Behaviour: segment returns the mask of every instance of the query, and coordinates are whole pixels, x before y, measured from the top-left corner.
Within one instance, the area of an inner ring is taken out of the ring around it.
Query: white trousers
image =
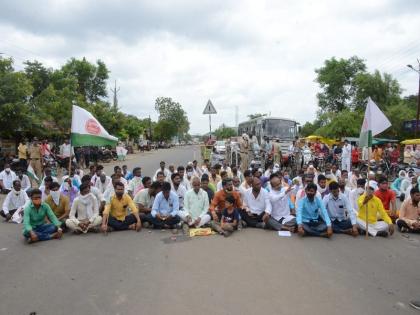
[[[79,226],[80,221],[77,219],[67,219],[66,222],[65,221],[67,227],[72,231],[80,231],[84,233],[87,233],[88,229],[94,227],[100,226],[102,222],[102,218],[101,216],[97,216],[90,224],[87,230],[83,231]]]
[[[349,173],[351,170],[351,159],[349,158],[342,158],[341,169],[343,170],[347,170]]]
[[[205,214],[200,215],[200,221],[197,227],[200,227],[210,222],[211,218],[207,213],[203,213]],[[178,214],[181,219],[185,222],[188,223],[187,220],[188,212],[186,211],[179,211]],[[192,219],[193,223],[195,221],[193,217]]]
[[[373,235],[371,236],[376,236],[376,234],[380,231],[388,231],[389,227],[387,223],[383,221],[377,221],[376,223],[372,224],[368,224],[368,234]],[[360,219],[361,218],[357,218],[357,223],[358,227],[364,231],[366,230],[366,223],[365,221]]]

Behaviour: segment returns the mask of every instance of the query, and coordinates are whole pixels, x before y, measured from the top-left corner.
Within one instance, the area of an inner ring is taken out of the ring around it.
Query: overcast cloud
[[[235,106],[239,112],[239,121],[246,120],[248,114],[259,112],[295,119],[301,123],[314,120],[317,108],[316,93],[320,90],[315,81],[314,69],[322,66],[324,60],[332,57],[345,58],[355,55],[365,59],[370,70],[378,69],[392,74],[399,80],[406,95],[417,93],[418,76],[405,65],[416,64],[416,58],[420,58],[420,0],[284,1],[183,0],[179,1],[73,1],[10,1],[2,3],[0,13],[0,52],[15,58],[16,68],[22,69],[22,61],[36,59],[51,67],[59,67],[72,57],[80,58],[84,56],[91,62],[101,58],[110,69],[110,86],[115,79],[120,87],[119,104],[124,112],[144,117],[151,115],[155,120],[154,101],[158,96],[168,96],[181,103],[188,114],[191,125],[191,133],[204,133],[208,131],[208,117],[201,114],[207,101],[211,99],[218,112],[212,119],[214,129],[222,123],[235,126]]]

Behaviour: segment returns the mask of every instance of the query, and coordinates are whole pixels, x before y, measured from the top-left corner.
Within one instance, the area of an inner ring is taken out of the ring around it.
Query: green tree
[[[352,101],[356,95],[356,88],[354,81],[358,74],[365,73],[366,67],[364,61],[356,56],[354,56],[348,59],[340,59],[338,60],[334,57],[324,62],[324,66],[315,70],[317,76],[315,81],[318,82],[321,88],[321,92],[317,94],[318,102],[321,112],[338,112],[346,108],[352,107]]]
[[[176,125],[171,122],[172,121],[164,120],[159,120],[155,126],[153,132],[153,139],[156,141],[169,141],[176,133]]]
[[[61,69],[67,76],[71,76],[77,79],[78,87],[78,93],[83,96],[85,101],[91,102],[95,102],[107,97],[106,81],[109,77],[109,72],[105,65],[102,61],[98,60],[96,65],[89,62],[84,58],[82,60],[78,60],[72,57]]]
[[[214,135],[218,138],[216,139],[225,139],[236,136],[237,135],[236,131],[232,128],[222,125],[214,131]]]
[[[359,109],[364,110],[366,103],[366,99],[369,97],[383,110],[390,106],[398,104],[400,101],[400,96],[402,91],[398,82],[390,75],[386,73],[382,74],[377,70],[373,73],[360,73],[355,76],[354,83],[356,92],[353,105],[352,107]]]
[[[20,136],[24,133],[31,131],[33,122],[31,118],[31,109],[27,101],[34,91],[30,81],[23,72],[15,72],[13,68],[13,60],[10,58],[5,59],[0,57],[0,125],[1,123],[0,135],[4,137],[15,137]]]
[[[178,102],[173,101],[172,98],[166,97],[158,97],[155,102],[155,108],[159,115],[159,119],[158,123],[162,121],[166,122],[164,125],[168,126],[171,125],[170,129],[171,133],[171,137],[176,136],[183,138],[184,135],[188,133],[189,127],[189,123],[188,118],[186,113]],[[163,133],[167,136],[167,131]]]
[[[51,78],[51,69],[45,68],[39,61],[33,60],[35,61],[28,61],[24,62],[25,66],[24,70],[28,79],[31,81],[33,88],[33,93],[32,98],[37,97],[45,89],[49,86]]]

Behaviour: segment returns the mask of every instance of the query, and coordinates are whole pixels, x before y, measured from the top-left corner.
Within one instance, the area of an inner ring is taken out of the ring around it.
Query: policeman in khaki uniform
[[[34,170],[35,174],[40,180],[42,175],[42,171],[41,156],[42,158],[41,152],[41,148],[38,142],[38,138],[34,137],[33,142],[29,149],[29,154],[30,164]]]

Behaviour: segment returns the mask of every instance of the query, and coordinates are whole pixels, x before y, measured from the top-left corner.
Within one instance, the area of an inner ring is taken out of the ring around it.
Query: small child
[[[221,224],[221,228],[225,237],[227,237],[231,235],[236,228],[237,230],[239,219],[240,219],[238,210],[234,208],[234,206],[235,200],[233,196],[227,196],[226,199],[225,204],[226,208],[222,211]]]

